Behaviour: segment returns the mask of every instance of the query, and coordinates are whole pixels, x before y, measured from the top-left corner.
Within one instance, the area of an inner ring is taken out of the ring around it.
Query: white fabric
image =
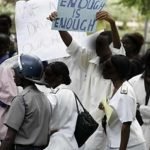
[[[103,115],[103,113],[99,112],[98,108],[97,110],[99,104],[102,100],[104,98],[112,93],[113,87],[113,86],[110,80],[105,80],[102,75],[101,70],[101,66],[99,66],[99,57],[97,57],[95,51],[90,51],[86,49],[81,47],[74,41],[72,41],[72,42],[67,49],[68,52],[71,56],[74,63],[75,61],[83,73],[84,71],[86,75],[86,79],[80,83],[82,83],[82,84],[80,88],[81,93],[83,96],[81,97],[82,99],[83,104],[96,120],[96,121],[101,122],[101,119]],[[102,132],[100,128],[98,128],[98,130],[92,135],[90,139],[88,139],[85,145],[85,149],[83,150],[88,150],[89,148],[88,149],[89,146],[92,147],[92,150],[97,150],[98,146],[102,150],[103,145],[105,148],[105,142],[102,141],[104,141],[101,137]],[[123,45],[120,49],[116,49],[112,47],[112,43],[110,46],[113,55],[114,54],[120,54],[125,55],[125,51],[123,47]]]
[[[82,101],[83,97],[84,88],[82,88],[84,85],[85,80],[86,76],[86,72],[81,69],[78,65],[77,62],[72,58],[74,57],[69,57],[71,56],[57,59],[50,60],[49,63],[51,62],[60,61],[64,62],[67,66],[68,68],[70,73],[71,83],[71,84],[67,86],[71,89],[77,94],[81,101]]]
[[[91,112],[95,110],[99,104],[101,100],[111,93],[112,89],[112,85],[110,80],[105,80],[102,76],[101,70],[99,64],[99,57],[97,57],[94,51],[91,52],[86,50],[86,49],[81,47],[74,41],[72,41],[72,42],[67,49],[67,52],[71,55],[73,60],[78,63],[78,65],[86,74],[86,78],[85,82],[82,87],[85,90],[81,90],[85,92],[83,92],[83,103],[87,109]],[[120,54],[125,55],[125,52],[123,47],[120,48],[120,50],[111,47],[112,53],[115,54]]]
[[[64,135],[59,132],[58,132],[54,134],[53,134],[50,139],[50,142],[48,146],[45,150],[73,150],[73,148],[71,144],[70,145],[70,141],[68,141],[68,140]]]
[[[146,139],[147,149],[148,150],[150,150],[150,98],[148,104],[149,105],[145,105],[145,101],[146,93],[144,83],[144,79],[142,78],[142,74],[138,75],[129,80],[129,81],[133,87],[134,90],[136,95],[137,101],[140,105],[140,109],[139,107],[143,120],[144,124],[142,126],[143,131],[145,139]]]
[[[127,150],[146,150],[146,146],[145,143],[143,143],[138,145],[132,146],[127,148]],[[120,150],[117,148],[113,148],[107,147],[107,150]]]
[[[106,135],[103,130],[101,125],[100,125],[90,138],[88,140],[85,144],[85,145],[84,149],[87,150],[105,150],[106,147],[107,139]]]
[[[127,147],[132,147],[130,146],[138,145],[145,142],[144,137],[142,131],[142,130],[136,119],[136,100],[134,91],[132,87],[128,82],[124,82],[123,84],[118,90],[112,98],[110,99],[109,104],[113,109],[113,112],[107,126],[107,132],[108,142],[108,146],[112,148],[119,148],[121,140],[121,132],[122,124],[125,122],[132,122],[130,128],[130,134],[128,143]],[[123,91],[123,89],[126,89],[126,91]]]
[[[64,149],[67,150],[77,150],[78,148],[74,134],[76,124],[77,116],[77,111],[74,93],[64,85],[60,85],[49,95],[47,95],[49,99],[52,106],[52,117],[50,123],[50,131],[57,130],[56,134],[55,132],[50,138],[50,143],[47,149],[47,150],[51,150],[61,149],[63,148],[61,147],[65,145],[68,148]],[[59,140],[63,141],[60,143],[59,142]],[[65,144],[60,145],[64,142]],[[66,138],[61,138],[63,136]],[[72,148],[70,149],[70,145]],[[57,134],[56,136],[54,135]],[[61,137],[58,136],[60,135]],[[68,142],[69,144],[67,144]],[[56,149],[55,148],[56,145]],[[68,147],[67,146],[68,145]]]

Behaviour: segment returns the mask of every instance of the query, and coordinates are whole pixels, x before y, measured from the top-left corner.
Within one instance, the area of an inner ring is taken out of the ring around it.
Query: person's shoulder
[[[140,75],[137,75],[133,77],[128,81],[132,86],[138,81],[142,79],[142,74],[138,74]]]
[[[127,96],[129,87],[127,83],[128,82],[124,82],[121,87],[120,92],[122,94],[126,94]]]

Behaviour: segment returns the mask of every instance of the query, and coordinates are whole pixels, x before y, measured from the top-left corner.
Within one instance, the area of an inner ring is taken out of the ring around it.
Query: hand
[[[96,13],[96,20],[104,20],[110,22],[108,23],[114,22],[114,20],[111,16],[107,11],[100,11]]]
[[[47,17],[48,20],[53,21],[57,19],[57,12],[56,11],[52,12],[49,16],[50,17]]]
[[[104,111],[104,107],[102,103],[100,103],[98,109],[99,107],[99,109]]]

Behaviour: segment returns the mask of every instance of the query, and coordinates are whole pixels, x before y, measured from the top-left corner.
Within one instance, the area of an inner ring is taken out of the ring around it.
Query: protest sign
[[[39,57],[43,60],[47,60],[68,56],[66,52],[66,47],[62,41],[58,32],[58,31],[51,30],[51,21],[47,20],[46,18],[48,17],[51,12],[56,11],[57,4],[57,0],[35,0],[25,1],[21,0],[16,3],[16,27],[17,37],[18,49],[19,53],[33,54]],[[86,35],[82,33],[74,32],[75,33],[71,33],[74,39],[77,39],[81,44],[84,38],[85,41]]]
[[[52,29],[59,30],[74,31],[91,32],[95,32],[96,30],[96,12],[100,10],[104,7],[105,3],[105,0],[59,0],[58,3],[57,9],[58,17],[53,23],[52,25]]]

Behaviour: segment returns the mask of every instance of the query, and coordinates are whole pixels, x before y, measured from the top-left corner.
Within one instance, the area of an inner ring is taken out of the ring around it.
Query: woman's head
[[[125,80],[128,76],[130,69],[130,63],[127,57],[122,55],[113,55],[112,57],[103,63],[103,69],[102,73],[105,79],[109,79],[113,80],[116,79]]]
[[[62,62],[57,62],[59,61],[48,64],[45,70],[45,78],[44,78],[46,83],[48,83],[48,86],[54,88],[60,85],[60,84],[64,84],[69,85],[71,83],[71,79],[70,79],[68,67]]]
[[[99,61],[103,62],[104,61],[111,56],[111,50],[110,50],[108,41],[106,37],[102,35],[99,35],[96,40],[96,52],[97,56],[98,56],[102,59]]]
[[[144,42],[144,40],[143,36],[139,33],[135,32],[136,33],[126,34],[124,35],[122,39],[122,42],[126,52],[126,55],[129,57],[133,57],[139,54],[139,53]]]

